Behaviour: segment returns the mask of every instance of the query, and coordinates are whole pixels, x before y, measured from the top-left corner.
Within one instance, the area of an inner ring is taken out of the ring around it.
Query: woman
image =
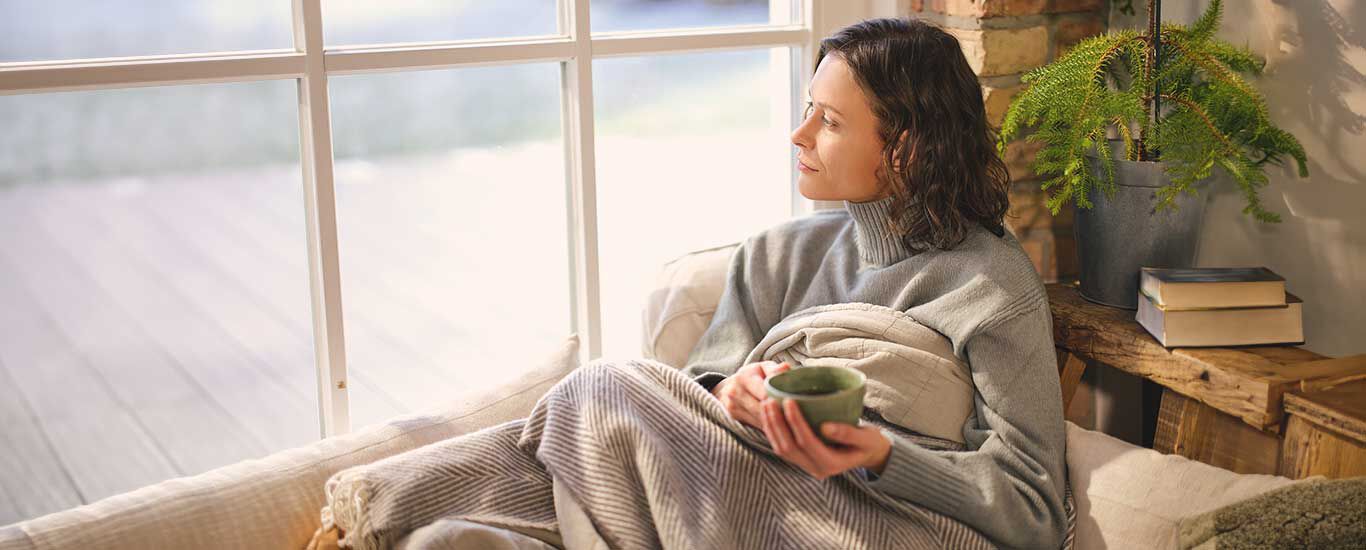
[[[1008,206],[1009,177],[992,145],[979,85],[954,37],[920,21],[878,18],[848,27],[822,41],[804,122],[793,132],[801,195],[814,200],[844,200],[845,209],[821,212],[780,225],[745,240],[732,259],[722,299],[706,333],[693,351],[684,372],[711,391],[734,419],[763,430],[777,454],[819,480],[853,470],[880,490],[962,521],[1003,547],[1057,548],[1064,533],[1064,429],[1048,305],[1041,281],[1019,243],[1001,225]],[[770,328],[791,314],[813,306],[861,301],[900,310],[950,339],[955,354],[969,363],[976,388],[975,413],[963,428],[968,452],[933,451],[872,424],[824,433],[842,447],[822,444],[791,401],[785,409],[766,397],[763,379],[789,368],[769,362],[739,365]]]
[[[1062,417],[1046,299],[1033,265],[1001,223],[1007,208],[1007,175],[990,144],[979,87],[954,38],[921,22],[881,19],[854,24],[822,42],[806,118],[792,135],[801,169],[800,191],[811,200],[845,200],[845,210],[821,212],[774,227],[744,241],[734,256],[718,310],[683,371],[653,361],[597,361],[576,370],[542,396],[530,416],[336,474],[327,484],[328,505],[316,543],[333,534],[357,548],[385,548],[407,536],[411,547],[495,546],[494,542],[469,543],[487,525],[501,526],[502,547],[591,546],[599,539],[614,547],[766,548],[1007,547],[1057,548],[1065,530]],[[825,433],[841,446],[821,444],[794,407],[782,411],[764,396],[763,380],[788,365],[741,364],[767,332],[787,316],[808,308],[851,301],[892,307],[951,340],[954,354],[970,363],[976,410],[961,430],[966,450],[933,449],[878,424]]]

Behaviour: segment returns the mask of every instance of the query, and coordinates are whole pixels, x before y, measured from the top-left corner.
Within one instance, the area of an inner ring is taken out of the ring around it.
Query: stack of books
[[[1304,342],[1302,322],[1302,300],[1286,291],[1284,278],[1265,268],[1198,268],[1180,269],[1143,267],[1141,271],[1137,321],[1165,347],[1199,347],[1271,344],[1300,344]]]

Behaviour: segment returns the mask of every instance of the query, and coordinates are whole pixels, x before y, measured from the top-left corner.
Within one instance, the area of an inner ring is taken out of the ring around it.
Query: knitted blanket
[[[561,546],[555,505],[583,512],[602,542],[613,548],[995,548],[983,535],[955,519],[874,489],[855,470],[820,481],[775,455],[762,431],[732,419],[717,399],[677,369],[652,360],[596,361],[575,371],[545,394],[528,417],[334,474],[327,483],[321,535],[343,535],[339,544],[360,549],[389,548],[402,539],[409,548],[435,548],[444,543],[432,537],[404,539],[415,531],[436,522],[472,522],[511,530],[554,546]],[[951,359],[942,337],[912,321],[888,317],[895,312],[859,303],[815,308],[775,328],[753,355],[810,365],[825,363],[864,370],[870,379],[865,421],[898,433],[929,449],[966,450],[962,442],[924,433],[934,431],[950,437],[968,413],[960,403],[972,393],[964,365]],[[1069,484],[1065,498],[1069,529],[1064,548],[1070,548],[1075,515]],[[910,395],[926,395],[921,402],[906,398]],[[556,494],[573,502],[556,502]]]
[[[647,361],[595,362],[574,372],[544,396],[528,419],[510,422],[338,473],[326,485],[328,507],[324,509],[322,534],[340,530],[342,546],[363,549],[387,548],[413,530],[443,518],[509,528],[558,543],[551,476],[562,483],[591,520],[600,535],[612,548],[727,548],[752,547],[843,548],[993,548],[978,532],[951,518],[871,489],[852,471],[822,482],[774,455],[761,431],[732,420],[712,395],[671,366]],[[957,443],[919,436],[918,443],[935,448],[962,449]]]

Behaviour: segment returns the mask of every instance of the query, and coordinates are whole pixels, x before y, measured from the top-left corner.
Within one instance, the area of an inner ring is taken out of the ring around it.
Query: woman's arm
[[[1002,546],[1021,548],[1058,548],[1066,528],[1063,506],[1065,463],[1065,435],[1049,308],[1046,302],[978,332],[964,347],[977,391],[974,417],[970,417],[963,431],[970,452],[931,451],[885,429],[893,448],[880,475],[866,472],[874,488],[938,511],[972,526]]]
[[[762,334],[748,290],[752,283],[745,267],[749,259],[753,239],[747,239],[737,247],[728,267],[723,293],[707,329],[699,341],[693,348],[682,372],[691,377],[710,391],[718,383],[737,371],[748,354],[757,346]]]

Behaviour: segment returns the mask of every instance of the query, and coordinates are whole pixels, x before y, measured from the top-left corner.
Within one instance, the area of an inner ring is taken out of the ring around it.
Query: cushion
[[[1181,519],[1204,512],[1297,482],[1280,476],[1236,473],[1176,455],[1168,455],[1136,446],[1103,433],[1084,429],[1068,420],[1066,449],[1068,472],[1077,505],[1076,549],[1178,549]]]
[[[724,289],[726,272],[739,244],[736,243],[690,252],[665,264],[657,277],[653,290],[649,293],[642,315],[643,340],[643,356],[679,368],[685,366],[688,356],[707,329]]]
[[[1366,476],[1346,479],[1328,480],[1314,479],[1273,490],[1240,502],[1183,520],[1181,526],[1181,547],[1208,550],[1219,548],[1342,548],[1366,546]]]
[[[244,461],[190,477],[174,479],[18,524],[26,539],[0,536],[0,548],[77,548],[130,549],[157,548],[304,548],[320,524],[319,511],[324,504],[323,484],[335,472],[479,429],[526,416],[543,393],[578,366],[579,337],[571,335],[560,348],[521,378],[439,412],[402,416],[351,434],[337,436],[254,460]]]

